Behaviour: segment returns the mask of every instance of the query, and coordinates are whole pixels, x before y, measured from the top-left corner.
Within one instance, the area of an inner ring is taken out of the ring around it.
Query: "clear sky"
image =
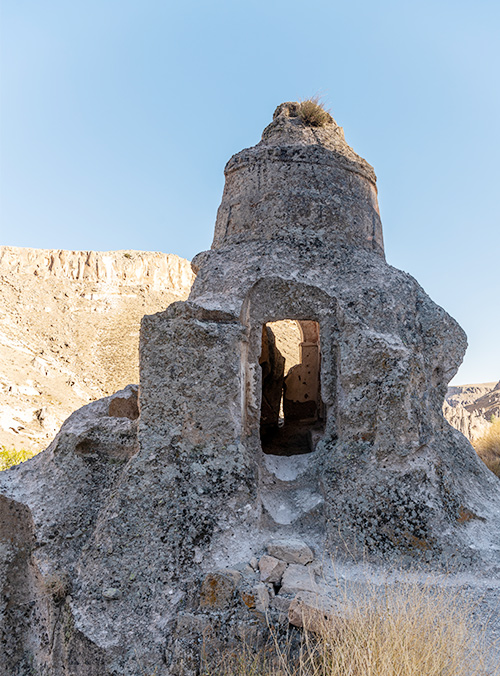
[[[278,103],[321,94],[352,147],[376,168],[388,262],[414,275],[428,293],[460,322],[468,334],[470,348],[455,383],[500,380],[500,234],[499,211],[500,155],[500,3],[496,0],[420,0],[416,2],[381,0],[288,0],[195,0],[2,0],[0,7],[0,192],[1,206],[0,243],[26,247],[95,250],[136,249],[169,252],[189,258],[210,247],[215,217],[223,186],[223,168],[230,155],[257,142]]]

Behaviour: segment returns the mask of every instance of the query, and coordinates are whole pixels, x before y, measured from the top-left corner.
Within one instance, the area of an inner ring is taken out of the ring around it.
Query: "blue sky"
[[[216,212],[223,188],[223,165],[233,153],[256,143],[279,102],[321,94],[352,147],[376,168],[388,262],[415,276],[427,292],[462,324],[469,337],[469,350],[455,383],[500,380],[499,256],[500,234],[498,202],[500,171],[500,3],[494,1],[320,1],[272,0],[171,2],[167,0],[3,0],[0,9],[0,243],[21,246],[91,250],[136,249],[170,252],[189,258],[210,246]]]

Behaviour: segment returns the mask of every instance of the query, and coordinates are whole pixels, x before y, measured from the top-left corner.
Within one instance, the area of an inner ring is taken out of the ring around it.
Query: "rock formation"
[[[71,416],[49,448],[35,459],[0,475],[3,498],[3,635],[7,673],[102,675],[149,673],[185,676],[199,673],[200,652],[247,640],[256,646],[266,633],[266,622],[304,624],[304,610],[327,578],[330,556],[340,567],[365,562],[377,570],[416,564],[427,570],[480,571],[497,579],[500,568],[500,481],[480,462],[468,441],[445,421],[441,412],[448,383],[457,370],[467,345],[465,335],[455,321],[430,299],[412,277],[389,266],[385,259],[374,172],[345,142],[343,131],[333,120],[322,127],[310,127],[299,118],[297,103],[279,105],[259,144],[232,157],[225,168],[226,182],[211,251],[198,255],[192,263],[197,275],[188,300],[142,320],[140,347],[139,419],[134,419],[133,390],[89,405]],[[286,318],[300,325],[299,365],[290,381],[281,385],[283,367],[265,325]],[[284,416],[275,414],[280,393]]]
[[[444,406],[444,414],[446,418],[453,426],[464,434],[472,443],[486,434],[493,419],[500,418],[500,382],[494,383],[475,384],[449,387]]]
[[[47,446],[65,419],[76,409],[92,400],[111,394],[131,382],[138,382],[138,349],[140,320],[144,314],[164,310],[170,303],[187,297],[193,278],[189,262],[174,255],[133,251],[87,252],[30,249],[1,246],[0,252],[0,446],[39,450]]]

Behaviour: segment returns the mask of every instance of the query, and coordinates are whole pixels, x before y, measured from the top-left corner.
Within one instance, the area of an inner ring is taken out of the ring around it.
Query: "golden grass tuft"
[[[500,477],[500,419],[494,419],[492,424],[484,436],[479,439],[474,443],[474,447],[477,453],[490,470]]]
[[[298,114],[299,118],[307,125],[315,127],[322,127],[334,121],[329,112],[325,109],[323,104],[317,96],[309,99],[299,102]]]
[[[27,460],[37,454],[40,450],[15,449],[14,447],[10,448],[6,446],[0,446],[0,472]]]
[[[304,632],[299,654],[292,658],[280,649],[276,640],[273,653],[247,650],[223,655],[216,666],[202,670],[203,676],[494,676],[500,673],[499,667],[491,667],[492,661],[485,643],[484,629],[474,624],[471,605],[458,601],[454,591],[430,586],[404,583],[396,586],[370,590],[361,598],[352,599],[346,594],[344,619],[334,618],[326,621],[317,629],[316,634]]]

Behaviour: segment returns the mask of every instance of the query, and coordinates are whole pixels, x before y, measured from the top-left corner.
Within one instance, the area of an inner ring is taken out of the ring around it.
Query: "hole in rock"
[[[319,323],[312,320],[298,320],[286,319],[265,324],[262,331],[262,349],[259,363],[262,369],[262,395],[260,427],[261,442],[264,453],[285,456],[309,453],[313,451],[324,430],[324,405],[321,399],[321,385],[320,380],[321,364]]]

